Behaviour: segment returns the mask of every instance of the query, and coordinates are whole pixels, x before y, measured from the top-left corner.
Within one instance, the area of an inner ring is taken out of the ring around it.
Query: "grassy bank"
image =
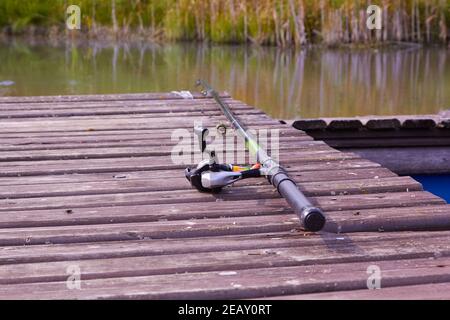
[[[65,8],[70,4],[80,5],[82,16],[82,34],[89,37],[105,37],[122,38],[131,36],[155,40],[195,40],[222,43],[250,43],[284,46],[300,46],[310,43],[322,43],[329,45],[347,43],[366,44],[396,42],[450,43],[450,0],[385,0],[367,1],[345,0],[168,0],[32,0],[23,1],[2,0],[0,4],[0,27],[4,34],[39,34],[51,37],[65,35]],[[379,31],[371,31],[366,28],[366,9],[369,3],[378,5],[383,8],[383,29]]]

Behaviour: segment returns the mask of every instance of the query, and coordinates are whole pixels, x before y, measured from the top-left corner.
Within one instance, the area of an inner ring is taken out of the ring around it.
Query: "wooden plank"
[[[91,164],[103,163],[112,165],[116,163],[118,168],[123,163],[143,160],[147,163],[152,163],[154,166],[153,170],[158,170],[160,165],[165,169],[176,168],[183,164],[194,164],[201,159],[201,155],[197,152],[193,152],[191,148],[187,148],[183,153],[177,153],[177,149],[169,154],[166,150],[165,155],[158,155],[159,151],[154,152],[154,148],[149,148],[150,156],[143,153],[137,153],[133,156],[126,157],[127,153],[121,153],[121,159],[117,159],[107,156],[102,159],[84,159],[88,153],[83,157],[78,157],[74,159],[53,159],[49,160],[43,159],[37,159],[38,161],[19,160],[15,161],[5,161],[2,165],[5,169],[5,173],[10,169],[24,169],[32,167],[39,167],[46,164],[50,169],[54,166],[59,167],[64,166],[79,162]],[[294,161],[301,162],[355,159],[360,158],[354,154],[338,152],[337,150],[325,147],[323,148],[318,146],[318,150],[300,149],[294,151],[290,150],[281,150],[278,157],[280,162],[290,163]],[[235,162],[239,161],[239,155],[244,163],[249,163],[247,157],[250,153],[246,150],[233,151],[231,159]],[[216,150],[216,154],[221,156],[224,151]],[[78,150],[69,150],[75,155]],[[92,149],[86,149],[93,154]],[[296,159],[301,157],[301,161]]]
[[[275,300],[281,299],[282,300],[450,300],[450,282],[445,282],[443,283],[438,283],[402,286],[394,287],[381,288],[378,290],[369,290],[365,289],[361,290],[340,291],[334,292],[314,293],[299,295],[280,296],[264,298],[262,299]]]
[[[173,176],[179,174],[179,168],[165,170],[137,171],[132,171],[137,169],[123,170],[117,168],[110,172],[76,173],[54,175],[50,174],[34,176],[18,174],[20,176],[4,176],[0,177],[0,185],[4,185],[16,180],[13,184],[33,184],[37,182],[50,183],[66,182],[73,177],[79,178],[87,176],[94,176],[99,175],[102,177],[109,177],[113,179],[122,179],[131,172],[135,172],[140,176],[148,172],[156,178],[160,177]],[[322,171],[328,171],[333,170],[337,175],[341,172],[345,175],[346,170],[361,170],[365,172],[365,168],[371,170],[381,168],[379,164],[367,160],[359,159],[349,160],[337,160],[324,162],[298,163],[287,164],[283,167],[293,175],[310,175],[316,173],[319,177]],[[365,178],[365,177],[354,172],[349,172],[349,176]],[[376,177],[378,175],[370,175],[366,178]],[[390,171],[395,177],[396,175]],[[88,181],[89,179],[82,181]]]
[[[336,264],[352,262],[410,259],[419,258],[448,257],[450,253],[450,244],[447,238],[433,238],[426,241],[398,240],[394,243],[382,241],[375,247],[373,243],[361,242],[351,246],[338,240],[327,242],[327,245],[323,244],[298,247],[285,247],[244,250],[230,250],[218,252],[200,252],[185,254],[131,257],[54,262],[6,265],[0,266],[0,284],[10,284],[63,281],[67,279],[67,270],[70,266],[77,265],[82,272],[83,280],[157,275],[181,273],[204,272],[286,267],[312,265]]]
[[[203,110],[208,111],[219,111],[218,106],[214,99],[204,99],[200,100],[196,99],[190,100],[179,99],[169,100],[144,100],[122,101],[92,102],[85,102],[69,103],[65,102],[41,103],[28,103],[0,104],[4,115],[20,113],[28,113],[32,115],[40,116],[47,113],[60,112],[85,111],[94,110],[101,112],[110,110],[121,111],[132,111],[137,110],[150,111],[156,113],[162,113],[196,111]],[[249,106],[243,102],[232,99],[224,99],[230,106],[233,111],[248,110],[260,110],[254,107]]]
[[[347,130],[335,131],[319,130],[311,131],[307,133],[318,140],[337,139],[366,139],[373,138],[377,139],[384,138],[400,138],[406,137],[423,138],[427,137],[431,138],[435,138],[450,137],[450,130],[442,128],[433,128],[429,129],[419,129],[397,130],[393,131],[387,130],[371,130],[363,129],[356,131]]]
[[[62,183],[55,181],[39,184],[30,184],[27,177],[24,182],[23,178],[19,177],[23,182],[13,186],[11,179],[7,180],[8,188],[0,189],[0,198],[10,199],[28,197],[39,197],[63,195],[99,194],[110,193],[173,190],[182,190],[191,188],[185,182],[184,178],[179,171],[168,170],[155,173],[143,171],[141,176],[137,171],[129,176],[117,175],[115,179],[113,175],[99,181],[86,181],[67,183],[67,180]],[[386,170],[381,169],[377,171],[364,171],[359,175],[353,171],[345,172],[313,172],[301,174],[293,174],[292,177],[298,177],[297,181],[302,183],[305,191],[316,195],[323,194],[328,188],[332,189],[329,193],[338,194],[342,193],[349,194],[367,193],[374,190],[379,191],[401,191],[421,189],[418,183],[408,178],[399,178]],[[263,186],[269,184],[263,179],[251,179],[237,182],[236,186]],[[80,175],[72,175],[75,179]],[[67,175],[61,177],[67,179]]]
[[[367,129],[372,130],[392,130],[399,129],[401,126],[401,122],[397,118],[393,118],[392,117],[388,118],[383,118],[367,119],[364,125]]]
[[[81,173],[104,172],[112,172],[150,170],[184,169],[187,164],[172,164],[170,160],[165,156],[159,157],[152,157],[127,158],[101,159],[86,159],[64,160],[64,162],[57,160],[46,160],[33,162],[27,161],[4,162],[0,176],[20,176],[39,175],[58,174]],[[290,154],[296,158],[285,158],[280,155],[280,160],[282,165],[289,168],[289,164],[295,163],[295,165],[303,164],[318,167],[326,167],[330,168],[334,161],[342,161],[346,160],[359,159],[359,156],[348,153],[328,152],[324,151],[310,152],[300,152]],[[320,164],[310,164],[318,161]]]
[[[32,172],[19,171],[0,175],[0,181],[3,179],[13,179],[18,178],[31,179],[34,173],[39,174],[33,177],[37,179],[46,179],[46,177],[53,177],[53,175],[79,175],[104,173],[106,175],[116,176],[120,179],[124,172],[136,171],[139,172],[147,170],[152,170],[156,177],[161,172],[176,171],[177,172],[184,167],[181,166],[173,169],[167,169],[155,170],[150,164],[146,167],[137,166],[134,162],[134,166],[124,168],[119,163],[116,167],[106,168],[101,168],[97,170],[87,170],[87,172],[82,173],[75,170],[67,172],[67,170],[55,170],[52,172],[41,171],[43,172]],[[301,161],[283,164],[283,167],[292,173],[296,170],[300,172],[310,172],[317,171],[357,169],[374,168],[378,168],[381,166],[374,162],[357,158],[359,159],[329,160],[325,162],[306,162],[302,163]],[[134,161],[129,158],[130,163]]]
[[[137,112],[154,113],[155,116],[163,114],[169,115],[174,112],[187,112],[191,111],[196,112],[203,111],[208,112],[217,112],[221,110],[215,100],[210,99],[197,100],[166,100],[150,101],[146,100],[129,102],[113,101],[100,103],[96,102],[80,103],[70,103],[20,104],[1,104],[3,116],[27,115],[28,114],[30,118],[55,115],[60,113],[62,114],[76,112],[89,112],[93,111],[101,113],[109,111],[130,112]],[[237,113],[242,112],[256,112],[265,114],[262,110],[248,105],[241,101],[230,99],[223,100],[228,103],[231,110]]]
[[[213,206],[207,203],[191,202],[184,201],[180,210],[180,204],[169,201],[166,203],[150,204],[144,200],[121,203],[117,200],[113,203],[96,203],[89,205],[77,203],[67,203],[55,209],[45,208],[26,208],[16,211],[12,209],[3,212],[0,216],[0,226],[4,228],[48,226],[122,223],[133,222],[145,222],[198,219],[209,218],[258,216],[287,214],[292,216],[292,211],[283,199],[277,198],[253,199],[249,196],[239,201],[215,201]],[[380,221],[377,217],[385,217],[381,214],[365,216],[364,209],[396,208],[406,207],[425,206],[432,212],[428,205],[441,205],[446,204],[443,200],[429,193],[423,192],[409,192],[403,193],[337,196],[327,197],[312,197],[311,200],[325,210],[329,219],[329,228],[331,232],[343,231],[338,227],[343,223],[341,217],[357,215],[362,219]],[[355,228],[362,231],[366,228],[375,229],[368,223],[355,223]],[[376,231],[385,225],[387,220],[381,220],[379,227]],[[437,214],[442,216],[441,211],[436,207]]]
[[[210,217],[204,210],[197,216],[201,219],[189,220],[172,220],[164,221],[168,214],[178,214],[178,218],[185,218],[178,211],[174,212],[169,210],[165,216],[159,211],[150,211],[159,207],[141,207],[138,212],[125,213],[121,209],[97,210],[91,211],[91,218],[87,217],[88,211],[82,211],[75,208],[69,215],[66,208],[57,216],[52,217],[43,211],[37,212],[33,220],[33,213],[26,215],[10,213],[14,219],[8,218],[8,214],[2,215],[7,219],[6,223],[10,228],[0,229],[0,245],[17,245],[59,243],[136,240],[150,238],[178,238],[208,236],[221,236],[225,235],[289,231],[298,227],[298,218],[291,214],[285,214],[281,211],[273,215],[268,215],[219,218],[212,217],[227,215],[227,213],[212,212]],[[325,209],[329,203],[335,208],[326,211],[331,223],[344,210],[352,209],[377,208],[383,207],[383,200],[386,207],[424,205],[423,198],[419,202],[417,196],[422,197],[424,193],[416,194],[408,193],[408,195],[397,195],[397,199],[404,199],[404,203],[389,201],[392,194],[386,194],[382,199],[378,195],[364,196],[349,196],[316,198],[312,200]],[[431,220],[435,216],[443,220],[441,211],[437,209],[434,215],[433,207],[428,206],[430,219],[421,219],[417,225],[410,225],[409,230],[421,229],[436,229],[436,224]],[[430,203],[443,204],[432,196]],[[357,231],[364,231],[368,229],[362,223]],[[350,204],[351,198],[359,200],[357,204]],[[29,227],[32,225],[56,225],[57,226]],[[90,219],[92,223],[103,223],[101,224],[85,225]],[[400,225],[401,231],[409,229]],[[445,214],[448,222],[448,207]],[[20,225],[28,227],[12,228]],[[405,219],[409,219],[410,215],[406,215]],[[97,214],[92,217],[92,211]],[[203,219],[207,215],[210,219]],[[75,221],[76,225],[69,225]],[[396,229],[394,224],[391,228]]]
[[[276,196],[271,193],[269,188],[265,201],[257,200],[255,206],[253,201],[234,197],[225,197],[226,201],[220,201],[214,205],[214,209],[209,207],[209,211],[204,211],[206,204],[199,206],[198,201],[206,202],[213,201],[218,197],[198,197],[181,199],[185,211],[180,212],[172,202],[154,199],[149,195],[145,202],[144,196],[129,194],[130,201],[120,201],[122,194],[99,197],[93,197],[93,199],[82,204],[76,202],[83,198],[79,196],[65,202],[66,198],[47,199],[49,200],[40,206],[36,206],[32,199],[23,201],[21,206],[16,202],[12,208],[8,208],[9,200],[3,201],[6,203],[5,212],[0,219],[0,226],[9,227],[44,225],[89,224],[135,221],[155,221],[163,219],[181,219],[230,216],[250,216],[270,214],[290,213],[284,202],[272,202],[271,199]],[[314,198],[327,210],[343,210],[339,203],[345,200],[341,197],[321,198]],[[445,203],[442,199],[435,197],[427,198],[421,197],[408,205],[435,203]],[[345,208],[360,209],[374,206],[370,202],[366,203],[364,198],[360,196],[361,201],[349,207],[348,204]],[[378,204],[383,207],[396,205],[395,201],[388,203],[389,198],[376,194],[374,200],[379,199]],[[239,203],[247,203],[248,210],[241,209]],[[143,208],[131,207],[136,202],[141,204]],[[383,226],[382,221],[376,220],[374,216],[374,221],[381,225],[376,230]],[[333,229],[337,229],[336,225],[340,219],[333,221]],[[255,198],[244,193],[246,199]],[[359,211],[348,213],[359,216]],[[410,198],[414,197],[416,193],[411,193]],[[359,228],[358,223],[354,223],[355,227]],[[350,229],[352,219],[349,219]],[[366,222],[361,220],[361,225]],[[107,204],[107,200],[113,201]],[[237,202],[229,200],[241,200]],[[107,199],[102,201],[102,197]],[[387,218],[386,222],[391,221]]]
[[[327,127],[328,130],[358,130],[362,128],[363,126],[360,120],[356,119],[334,119],[329,122],[329,123]]]
[[[178,96],[173,98],[163,99],[143,99],[121,100],[107,100],[103,101],[99,100],[83,101],[60,101],[56,100],[43,103],[38,101],[21,102],[11,103],[0,103],[1,109],[7,111],[20,110],[56,110],[82,108],[98,108],[121,107],[129,108],[146,106],[163,108],[171,106],[184,106],[188,107],[205,105],[217,103],[213,98],[205,97],[190,99],[180,99]],[[223,96],[222,99],[232,106],[235,104],[243,104],[243,102],[234,99],[230,97]],[[246,105],[248,108],[255,109],[255,107]]]
[[[20,126],[21,123],[28,125],[38,124],[44,121],[50,123],[60,124],[59,121],[69,121],[72,123],[77,123],[81,121],[109,121],[107,122],[116,121],[123,121],[123,122],[139,120],[144,120],[150,122],[155,122],[159,121],[161,125],[168,121],[175,122],[179,120],[188,120],[189,118],[202,117],[209,119],[216,119],[219,121],[225,121],[225,119],[220,111],[203,112],[197,111],[192,111],[194,112],[174,113],[170,114],[170,112],[164,115],[147,113],[141,114],[129,114],[95,115],[82,115],[78,116],[76,115],[64,117],[43,117],[21,118],[2,119],[1,121],[6,124],[12,123]],[[279,124],[265,114],[255,110],[251,110],[235,114],[236,116],[242,119],[248,119],[253,122],[258,121],[266,121],[272,124]]]
[[[99,279],[82,281],[82,290],[69,290],[65,281],[61,282],[28,284],[20,284],[12,286],[4,286],[4,290],[0,291],[0,299],[19,299],[33,298],[48,299],[55,298],[59,299],[78,298],[90,299],[97,298],[116,298],[179,299],[184,298],[197,299],[254,298],[267,296],[296,294],[318,292],[363,289],[367,288],[367,262],[344,264],[269,268],[229,271],[225,272],[221,271],[164,275]],[[450,282],[450,275],[449,258],[429,259],[423,259],[384,261],[377,261],[377,265],[383,270],[382,286],[387,287],[442,282]]]
[[[322,130],[326,129],[327,125],[327,123],[322,119],[302,119],[298,120],[295,120],[292,124],[293,127],[299,130],[309,131],[312,130]]]
[[[420,138],[411,138],[407,137],[401,138],[395,138],[395,134],[391,139],[382,138],[378,139],[374,138],[359,139],[355,137],[355,139],[326,139],[326,143],[331,147],[340,149],[343,148],[375,148],[398,147],[420,147],[443,146],[450,146],[450,137],[434,138],[430,137]]]
[[[20,96],[0,97],[0,103],[4,104],[13,103],[37,103],[60,102],[64,102],[66,103],[73,102],[77,103],[87,101],[119,101],[142,100],[164,100],[169,99],[173,100],[177,99],[184,100],[190,100],[188,99],[184,99],[176,94],[163,92],[165,93],[144,93],[110,94],[79,95],[65,95],[43,96]],[[197,92],[191,92],[195,99],[211,99],[210,97],[206,97],[202,94]],[[227,93],[221,91],[220,96],[229,97]]]
[[[143,145],[157,145],[166,144],[173,145],[177,143],[182,143],[183,141],[179,142],[178,135],[172,140],[172,132],[167,132],[164,134],[160,134],[148,132],[140,132],[132,134],[123,134],[99,135],[93,134],[85,136],[68,136],[54,137],[40,136],[27,138],[17,137],[6,137],[0,144],[1,150],[20,150],[20,148],[26,149],[51,148],[78,148],[89,147],[90,145],[99,146],[103,145],[108,146],[116,144],[135,145],[139,143]],[[320,144],[325,145],[323,141],[313,141],[313,139],[307,136],[289,135],[279,131],[272,132],[267,129],[267,137],[269,144],[271,141],[271,137],[277,135],[281,148],[290,144],[302,143],[307,142],[318,145]],[[241,140],[236,135],[231,133],[218,136],[214,131],[205,138],[208,143],[212,142],[219,137],[223,139],[230,139],[236,141]],[[193,132],[185,131],[193,137]],[[285,143],[283,146],[281,143]]]
[[[26,150],[0,151],[0,162],[13,161],[32,161],[78,159],[109,158],[116,158],[160,156],[165,156],[170,157],[173,151],[175,146],[192,146],[190,154],[193,155],[200,152],[193,147],[194,138],[187,141],[180,140],[160,141],[159,145],[158,143],[147,145],[144,143],[135,143],[134,145],[121,147],[111,146],[103,146],[85,147],[82,144],[75,148],[53,148],[47,145],[42,149]],[[274,145],[280,153],[289,150],[294,154],[299,150],[315,152],[321,151],[331,153],[339,152],[323,143],[308,142],[302,144],[302,141],[287,143],[278,139]],[[236,152],[230,152],[231,154],[237,153],[248,152],[245,148],[243,142],[237,139],[224,142],[215,144],[223,148],[223,151],[217,150],[216,154],[226,153],[227,149]],[[268,150],[272,147],[270,137],[264,147]]]
[[[378,232],[343,234],[336,235],[331,233],[311,234],[296,230],[292,232],[278,232],[254,234],[235,235],[218,237],[207,237],[175,239],[150,239],[86,243],[75,243],[9,246],[0,247],[0,265],[43,262],[84,260],[167,255],[246,250],[263,249],[317,247],[317,246],[326,247],[330,252],[335,253],[339,252],[343,246],[348,248],[348,251],[357,251],[358,245],[377,247],[382,247],[386,244],[395,244],[399,241],[406,242],[408,246],[416,246],[420,251],[422,241],[433,244],[437,246],[450,236],[449,231],[419,232]]]
[[[87,242],[150,239],[183,238],[210,236],[216,236],[287,231],[295,229],[298,223],[298,219],[292,215],[276,216],[240,217],[227,218],[169,221],[91,225],[23,228],[9,228],[0,230],[0,245],[16,245],[62,243]]]
[[[130,108],[105,108],[73,109],[58,111],[51,110],[49,111],[44,110],[16,111],[1,112],[0,119],[15,119],[12,121],[22,121],[18,119],[25,121],[39,121],[45,118],[59,119],[61,118],[80,119],[84,118],[89,119],[93,119],[102,117],[114,119],[126,116],[130,117],[163,118],[198,116],[220,116],[221,112],[215,104],[208,107],[203,105],[189,108],[185,107],[177,108],[173,107],[164,109],[160,108],[154,109],[149,109],[152,107]],[[255,109],[250,109],[244,105],[233,105],[233,112],[237,115],[265,115],[262,111]]]
[[[44,144],[76,142],[84,143],[85,142],[105,142],[143,140],[152,141],[171,139],[173,131],[165,129],[140,129],[138,130],[109,130],[99,131],[91,130],[63,132],[48,132],[26,133],[0,133],[0,138],[2,138],[5,146],[12,144],[23,144],[40,143]],[[261,126],[257,128],[249,128],[254,130],[257,135],[259,129],[264,129],[271,133],[270,130],[275,130],[280,139],[289,139],[301,141],[313,141],[313,138],[299,131],[285,130],[287,129],[271,125],[267,126]],[[230,128],[224,136],[237,136]],[[214,128],[208,127],[212,130],[209,137],[217,136]],[[192,127],[186,131],[193,135]]]
[[[89,207],[93,205],[99,206],[107,203],[111,205],[128,204],[135,202],[150,204],[167,203],[171,200],[175,203],[190,202],[211,202],[219,199],[224,201],[231,200],[270,198],[275,198],[279,196],[275,189],[262,179],[257,183],[249,180],[239,181],[235,186],[224,188],[220,194],[200,193],[191,187],[184,177],[168,178],[163,181],[155,180],[145,180],[137,182],[118,181],[114,184],[110,182],[105,183],[99,182],[92,185],[80,186],[80,190],[70,191],[70,186],[61,192],[57,188],[49,191],[37,189],[30,192],[9,193],[5,191],[1,200],[0,212],[11,210],[38,209],[52,209],[68,207]],[[307,196],[323,196],[348,195],[393,192],[407,192],[423,190],[421,185],[410,177],[395,177],[393,178],[369,179],[345,181],[314,182],[302,183],[298,188]]]
[[[431,129],[435,128],[437,123],[440,122],[441,117],[437,115],[421,115],[417,116],[409,115],[407,116],[397,116],[393,117],[389,116],[374,116],[354,117],[344,118],[340,117],[332,118],[306,119],[297,120],[293,122],[293,127],[302,130],[327,130],[331,131],[338,130],[349,130],[347,131],[357,130],[365,128],[371,130],[394,130],[402,128],[403,129]]]
[[[402,128],[407,129],[426,129],[435,128],[436,126],[436,121],[432,118],[415,118],[417,119],[411,118],[413,119],[405,119],[402,124]]]
[[[217,116],[174,118],[169,121],[162,122],[160,118],[148,118],[142,117],[136,118],[130,117],[126,119],[109,119],[109,121],[104,121],[104,119],[84,119],[75,121],[59,118],[51,120],[29,121],[3,121],[2,126],[3,133],[30,132],[75,131],[92,130],[102,131],[100,130],[122,129],[130,130],[149,129],[171,129],[188,128],[192,130],[195,123],[201,123],[205,126],[214,127],[219,123],[228,123],[224,115]],[[274,125],[281,126],[276,122],[262,117],[258,115],[248,115],[243,118],[248,126]]]
[[[180,170],[156,170],[154,171],[137,171],[123,172],[119,174],[103,173],[79,174],[56,175],[38,176],[12,177],[0,177],[0,186],[6,186],[11,187],[27,185],[34,189],[36,184],[41,188],[54,188],[46,184],[72,184],[72,188],[76,189],[78,184],[88,184],[94,182],[111,182],[115,183],[118,180],[128,180],[126,181],[160,179],[171,177],[175,177],[180,175]],[[395,177],[398,176],[389,170],[381,167],[334,170],[314,171],[300,171],[296,166],[291,166],[288,171],[291,176],[295,177],[295,180],[300,183],[311,182],[349,180]],[[21,192],[25,192],[30,189],[25,190],[22,188]],[[2,192],[7,190],[1,190]]]
[[[334,130],[357,130],[362,128],[363,126],[362,122],[356,118],[322,118],[318,119],[303,119],[294,121],[292,125],[296,129],[309,131],[310,130],[323,130],[325,129],[333,131]]]
[[[185,148],[181,154],[171,148],[164,150],[164,155],[157,155],[161,153],[154,147],[149,147],[149,156],[139,153],[126,157],[127,153],[121,153],[124,159],[113,159],[113,153],[111,157],[106,156],[105,159],[90,159],[83,163],[92,164],[103,163],[112,165],[116,163],[118,168],[124,163],[128,161],[133,162],[143,160],[148,163],[151,162],[154,166],[153,170],[157,170],[160,164],[166,167],[174,166],[178,167],[179,162],[184,162],[184,164],[195,164],[202,156],[197,152],[192,151],[192,148]],[[360,157],[350,153],[342,153],[330,148],[321,146],[317,146],[316,151],[313,146],[309,152],[307,148],[298,148],[298,150],[280,150],[279,155],[279,161],[283,161],[289,163],[293,162],[297,157],[301,157],[302,162],[334,160],[356,159]],[[13,161],[6,161],[1,165],[6,169],[18,169],[23,168],[25,172],[26,169],[34,166],[47,165],[51,168],[54,166],[62,166],[84,161],[83,157],[78,157],[74,159],[52,159],[48,160],[44,159],[37,159],[38,161],[19,160]],[[242,156],[250,153],[246,150],[236,150],[230,155],[235,155],[234,160],[232,156],[229,160],[239,161],[237,156]],[[86,148],[85,158],[89,154],[95,155],[95,149]],[[70,149],[66,152],[76,155],[78,151]],[[223,150],[217,149],[216,154],[223,153]],[[53,152],[63,154],[58,149]],[[244,157],[241,161],[250,161]],[[35,151],[36,155],[43,152]],[[170,158],[173,152],[174,159]],[[181,147],[188,146],[184,143]],[[84,167],[81,162],[79,167]],[[123,148],[117,148],[119,152]],[[170,154],[167,150],[171,150]]]
[[[388,231],[415,230],[450,229],[450,205],[443,205],[445,206],[431,207],[427,206],[410,208],[402,208],[398,207],[369,210],[354,210],[342,212],[335,214],[332,212],[327,212],[327,215],[331,218],[327,220],[326,230],[333,232],[356,232],[361,230],[368,231]]]
[[[193,140],[185,139],[181,140],[163,139],[154,139],[144,140],[146,139],[129,140],[125,140],[97,142],[95,140],[87,142],[63,143],[25,143],[27,142],[12,145],[6,144],[0,144],[0,153],[11,151],[19,152],[23,151],[48,150],[70,150],[102,148],[124,148],[140,146],[144,148],[151,146],[170,150],[168,147],[187,145],[192,145]],[[270,135],[265,143],[260,143],[266,150],[271,149],[272,145],[279,150],[296,150],[310,148],[324,150],[334,150],[321,141],[314,141],[298,139],[297,137],[291,137],[271,138]],[[228,139],[227,144],[233,145],[237,151],[239,146],[239,148],[245,150],[243,141],[237,138],[230,137],[221,138],[222,141]],[[219,141],[214,139],[207,139],[207,143],[210,144]]]
[[[161,126],[165,121],[161,121],[161,117],[153,117],[146,114],[138,115],[104,115],[96,117],[97,116],[86,116],[62,118],[36,118],[18,119],[2,120],[4,132],[9,128],[38,126],[40,128],[45,128],[46,125],[51,125],[55,127],[65,126],[69,129],[71,125],[83,125],[83,122],[90,126],[100,125],[102,119],[109,119],[111,123],[117,123],[121,120],[125,122],[129,121],[133,123],[141,123],[145,121],[148,123],[159,123]],[[178,118],[176,115],[167,117],[173,122],[181,124],[190,122],[193,123],[197,121],[208,120],[219,122],[226,122],[226,117],[218,112],[211,112],[211,115],[205,115],[200,112],[197,116],[181,117]],[[279,125],[280,124],[267,116],[268,115],[257,113],[256,114],[250,113],[237,116],[249,122],[264,121],[262,120],[270,121],[270,123]]]

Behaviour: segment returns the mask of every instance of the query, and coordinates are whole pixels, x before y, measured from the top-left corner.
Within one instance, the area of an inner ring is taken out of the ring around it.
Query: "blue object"
[[[0,81],[0,86],[11,86],[15,84],[15,82],[10,80],[6,80],[4,81]]]
[[[448,203],[450,203],[450,174],[446,175],[423,175],[411,176],[416,180],[422,184],[424,189],[444,199]]]

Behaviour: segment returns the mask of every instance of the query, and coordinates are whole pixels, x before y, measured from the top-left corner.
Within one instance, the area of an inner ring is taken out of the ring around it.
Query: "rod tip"
[[[326,219],[322,211],[318,208],[313,207],[309,207],[304,209],[303,214],[302,212],[304,228],[308,231],[316,232],[322,230],[325,224],[326,220]]]

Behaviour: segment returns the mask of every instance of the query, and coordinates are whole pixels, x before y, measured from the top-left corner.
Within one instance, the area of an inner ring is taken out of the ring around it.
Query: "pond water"
[[[442,198],[448,202],[446,203],[450,203],[450,175],[418,175],[412,177],[423,185],[424,189]]]
[[[230,92],[233,97],[257,106],[275,118],[290,119],[302,117],[371,115],[418,114],[434,113],[450,107],[450,50],[442,48],[420,48],[416,47],[381,49],[311,49],[298,51],[269,48],[238,46],[212,46],[184,43],[160,45],[150,44],[129,44],[103,45],[98,43],[78,45],[72,43],[46,44],[41,43],[29,44],[21,41],[0,44],[0,95],[43,95],[109,93],[125,93],[182,90],[194,90],[193,83],[201,76],[218,89]]]

